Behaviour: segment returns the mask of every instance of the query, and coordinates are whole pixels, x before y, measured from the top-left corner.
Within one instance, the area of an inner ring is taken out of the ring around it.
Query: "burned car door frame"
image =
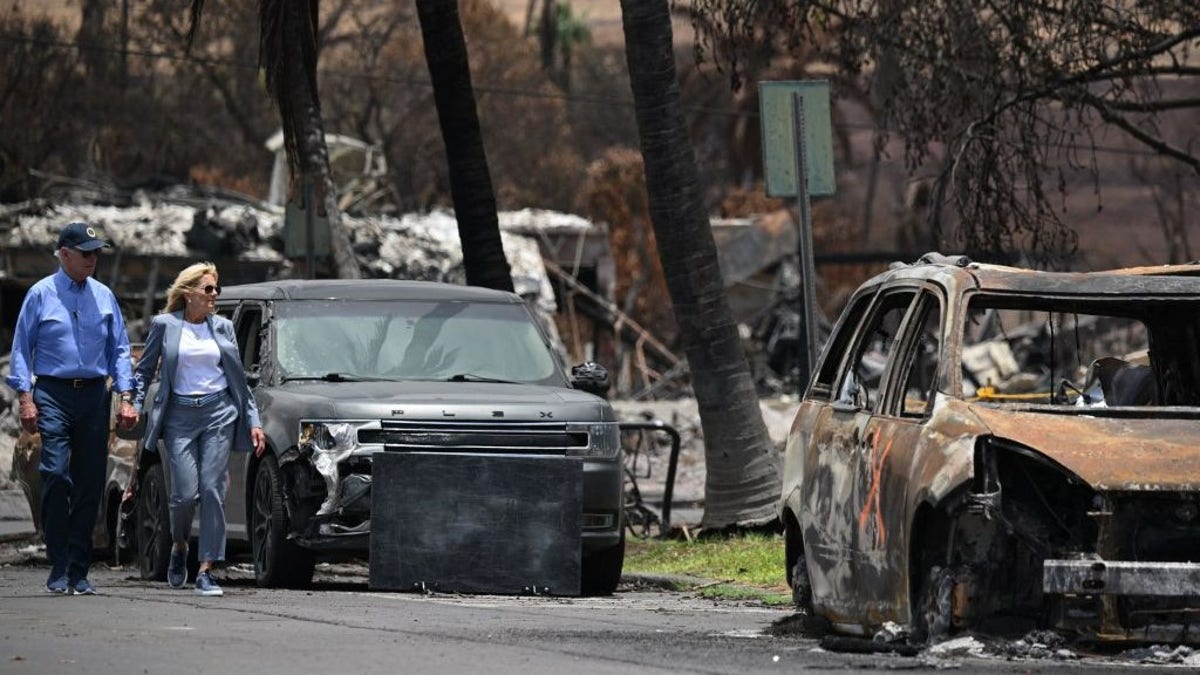
[[[800,512],[804,558],[812,561],[807,570],[814,605],[843,630],[854,631],[854,621],[842,621],[861,610],[863,584],[878,584],[898,574],[888,563],[885,545],[890,531],[903,537],[903,510],[890,505],[904,503],[905,486],[900,473],[890,469],[889,456],[895,443],[905,447],[896,456],[907,457],[917,433],[916,424],[896,415],[892,382],[898,359],[910,367],[917,351],[909,347],[913,315],[923,319],[934,305],[940,317],[942,301],[918,282],[904,281],[885,285],[855,297],[831,339],[808,396],[815,406],[804,470],[814,483]],[[795,576],[799,550],[794,537],[789,537],[789,571]],[[887,599],[872,600],[873,612],[883,611]],[[929,380],[924,398],[929,401],[934,381]],[[898,499],[889,495],[899,489]]]

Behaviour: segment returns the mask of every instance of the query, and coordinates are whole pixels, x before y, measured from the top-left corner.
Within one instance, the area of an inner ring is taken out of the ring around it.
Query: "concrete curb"
[[[673,591],[688,591],[720,584],[727,582],[686,575],[639,573],[623,573],[621,579],[623,584]]]
[[[6,533],[0,532],[0,544],[6,544],[30,540],[33,543],[37,543],[31,540],[41,541],[36,530],[31,530],[23,531],[9,532]]]

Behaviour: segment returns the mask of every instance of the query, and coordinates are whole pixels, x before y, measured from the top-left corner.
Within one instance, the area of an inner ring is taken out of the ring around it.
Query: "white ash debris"
[[[216,243],[228,245],[231,253],[242,259],[282,260],[282,255],[270,244],[279,231],[282,213],[243,204],[213,204],[202,207],[172,203],[156,203],[142,199],[132,206],[55,203],[36,210],[16,214],[16,227],[9,230],[3,242],[5,247],[53,250],[60,230],[67,222],[82,221],[97,228],[102,237],[109,240],[118,250],[145,256],[187,257],[197,255],[197,243],[208,244],[208,238],[216,237]]]
[[[1023,638],[1011,642],[998,645],[995,651],[1000,655],[1011,658],[1071,660],[1080,658],[1077,654],[1065,647],[1067,640],[1062,635],[1050,630],[1036,630],[1028,632]]]
[[[244,260],[275,261],[286,264],[282,255],[284,209],[263,203],[236,202],[229,199],[192,197],[173,202],[168,194],[151,197],[138,192],[126,206],[73,203],[27,203],[8,210],[4,219],[14,225],[0,235],[0,246],[11,248],[52,250],[64,223],[79,220],[91,224],[120,251],[138,255],[209,258],[228,256]],[[425,214],[407,214],[401,217],[342,217],[357,255],[370,276],[464,284],[461,247],[455,215],[442,209]],[[537,240],[546,233],[591,231],[598,228],[582,217],[569,214],[528,209],[497,214],[501,225],[501,239],[512,273],[515,290],[546,316],[557,311],[554,296]]]
[[[985,644],[973,636],[969,635],[952,639],[932,645],[925,650],[924,655],[933,658],[950,658],[967,656],[978,657],[986,656],[987,648]]]
[[[374,239],[378,241],[378,260],[369,264],[382,276],[463,283],[462,256],[457,220],[451,211],[435,210],[427,214],[406,214],[399,218],[389,216],[345,219],[356,241]],[[510,267],[515,290],[517,294],[532,300],[540,311],[551,314],[556,310],[556,302],[536,240],[504,225],[509,219],[508,214],[501,212],[501,242]],[[516,221],[528,225],[532,217],[527,214]],[[589,222],[569,214],[554,214],[565,218]],[[548,218],[552,228],[557,219]]]
[[[498,217],[501,230],[524,234],[551,233],[557,234],[566,233],[585,233],[603,229],[590,221],[580,216],[567,213],[536,209],[524,209],[515,211],[499,212]]]
[[[908,640],[909,634],[908,628],[892,621],[886,621],[873,637],[873,642],[887,644]]]
[[[1200,666],[1200,654],[1190,647],[1182,645],[1173,647],[1166,645],[1153,645],[1151,646],[1126,650],[1120,654],[1121,658],[1141,663],[1158,665],[1177,664],[1183,664],[1193,666]]]

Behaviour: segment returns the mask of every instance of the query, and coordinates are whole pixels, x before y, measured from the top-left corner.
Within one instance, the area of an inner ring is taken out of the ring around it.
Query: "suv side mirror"
[[[577,389],[601,397],[607,397],[610,381],[609,374],[606,368],[597,362],[589,361],[573,366],[571,370],[571,385]]]

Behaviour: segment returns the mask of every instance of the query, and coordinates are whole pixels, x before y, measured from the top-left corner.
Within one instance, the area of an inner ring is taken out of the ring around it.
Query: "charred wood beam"
[[[622,338],[626,339],[625,333],[630,333],[634,337],[630,341],[635,344],[640,343],[650,348],[660,360],[667,362],[672,367],[680,363],[681,359],[668,348],[649,331],[613,304],[590,290],[572,275],[550,260],[544,260],[546,271],[568,286],[572,292],[581,295],[601,311],[597,312],[589,312],[585,306],[580,309],[593,318],[607,323],[622,334]]]

